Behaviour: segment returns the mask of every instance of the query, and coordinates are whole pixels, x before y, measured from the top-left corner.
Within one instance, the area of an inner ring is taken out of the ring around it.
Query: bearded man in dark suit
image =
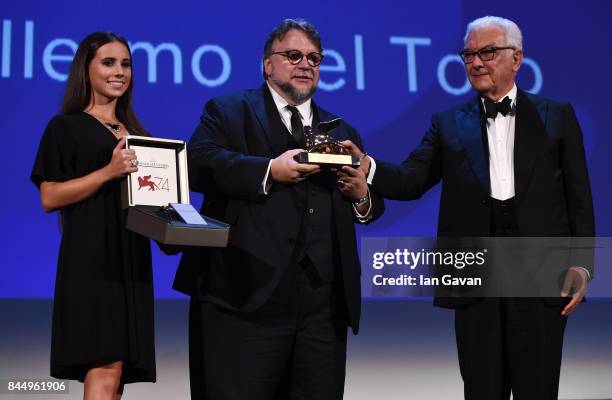
[[[393,164],[366,157],[361,164],[375,192],[387,198],[402,200],[417,199],[440,181],[442,186],[438,226],[438,237],[593,237],[595,233],[592,199],[580,127],[571,104],[546,99],[526,93],[516,86],[515,79],[523,58],[521,32],[514,22],[500,17],[482,17],[468,24],[461,54],[469,81],[479,96],[456,108],[434,114],[431,125],[419,145],[401,165]],[[567,317],[583,299],[592,265],[570,265],[565,266],[565,287],[577,288],[570,298],[479,298],[435,297],[435,305],[455,309],[455,326],[459,361],[466,399],[509,399],[511,391],[514,399],[557,400],[563,337]],[[344,143],[358,157],[364,154],[350,143]]]
[[[264,47],[264,83],[261,88],[215,98],[207,103],[199,124],[188,145],[191,190],[204,193],[203,213],[231,224],[228,249],[190,249],[184,253],[175,281],[175,288],[191,296],[190,313],[190,371],[192,398],[265,400],[276,399],[340,399],[343,395],[346,358],[347,325],[357,332],[360,314],[360,272],[354,223],[368,223],[383,213],[384,204],[381,198],[370,196],[364,173],[358,168],[349,168],[338,176],[315,165],[297,163],[293,157],[303,150],[304,128],[337,118],[310,99],[318,83],[322,49],[319,34],[313,25],[303,20],[288,19],[272,31]],[[359,133],[343,121],[331,134],[336,139],[353,141],[361,148]]]

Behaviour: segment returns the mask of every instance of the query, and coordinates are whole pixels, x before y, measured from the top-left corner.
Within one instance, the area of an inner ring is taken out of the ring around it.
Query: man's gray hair
[[[514,47],[517,49],[522,50],[522,34],[517,24],[508,19],[494,16],[486,16],[474,20],[467,25],[466,33],[464,37],[464,46],[467,41],[469,34],[474,30],[487,27],[494,26],[501,28],[505,33],[506,41],[505,45]]]

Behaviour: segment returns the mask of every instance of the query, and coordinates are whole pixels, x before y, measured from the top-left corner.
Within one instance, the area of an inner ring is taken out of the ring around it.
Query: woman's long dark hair
[[[61,114],[71,114],[81,112],[87,108],[91,101],[92,91],[89,76],[89,66],[98,49],[104,45],[113,42],[120,42],[127,48],[131,59],[131,53],[127,41],[122,37],[112,32],[94,32],[82,40],[73,59],[71,66],[61,110]],[[135,114],[132,107],[133,72],[132,68],[132,78],[126,91],[122,96],[118,98],[115,112],[118,120],[124,124],[130,134],[137,135],[149,136]]]

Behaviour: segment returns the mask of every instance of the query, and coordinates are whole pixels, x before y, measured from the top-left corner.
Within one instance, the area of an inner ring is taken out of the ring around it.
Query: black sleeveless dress
[[[76,204],[65,207],[61,211],[63,225],[56,280],[53,313],[51,356],[51,376],[60,379],[72,379],[83,380],[89,368],[120,360],[124,362],[122,382],[154,382],[156,378],[154,344],[154,322],[151,256],[149,240],[126,229],[126,212],[121,208],[120,180],[116,179],[105,184],[92,196]],[[55,116],[49,123],[43,135],[30,179],[38,186],[44,181],[60,182],[84,176],[108,164],[117,141],[114,135],[93,117],[85,113]]]

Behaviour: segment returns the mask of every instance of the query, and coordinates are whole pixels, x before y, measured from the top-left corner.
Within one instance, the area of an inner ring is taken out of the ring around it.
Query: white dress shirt
[[[514,151],[515,125],[516,117],[514,112],[512,112],[504,116],[499,112],[494,120],[493,118],[487,118],[487,134],[489,153],[489,170],[491,190],[491,196],[498,200],[506,200],[515,196],[514,161]],[[514,84],[512,88],[506,95],[500,98],[510,97],[511,102],[511,108],[515,111],[516,104],[517,88]],[[481,99],[484,105],[484,99]]]

